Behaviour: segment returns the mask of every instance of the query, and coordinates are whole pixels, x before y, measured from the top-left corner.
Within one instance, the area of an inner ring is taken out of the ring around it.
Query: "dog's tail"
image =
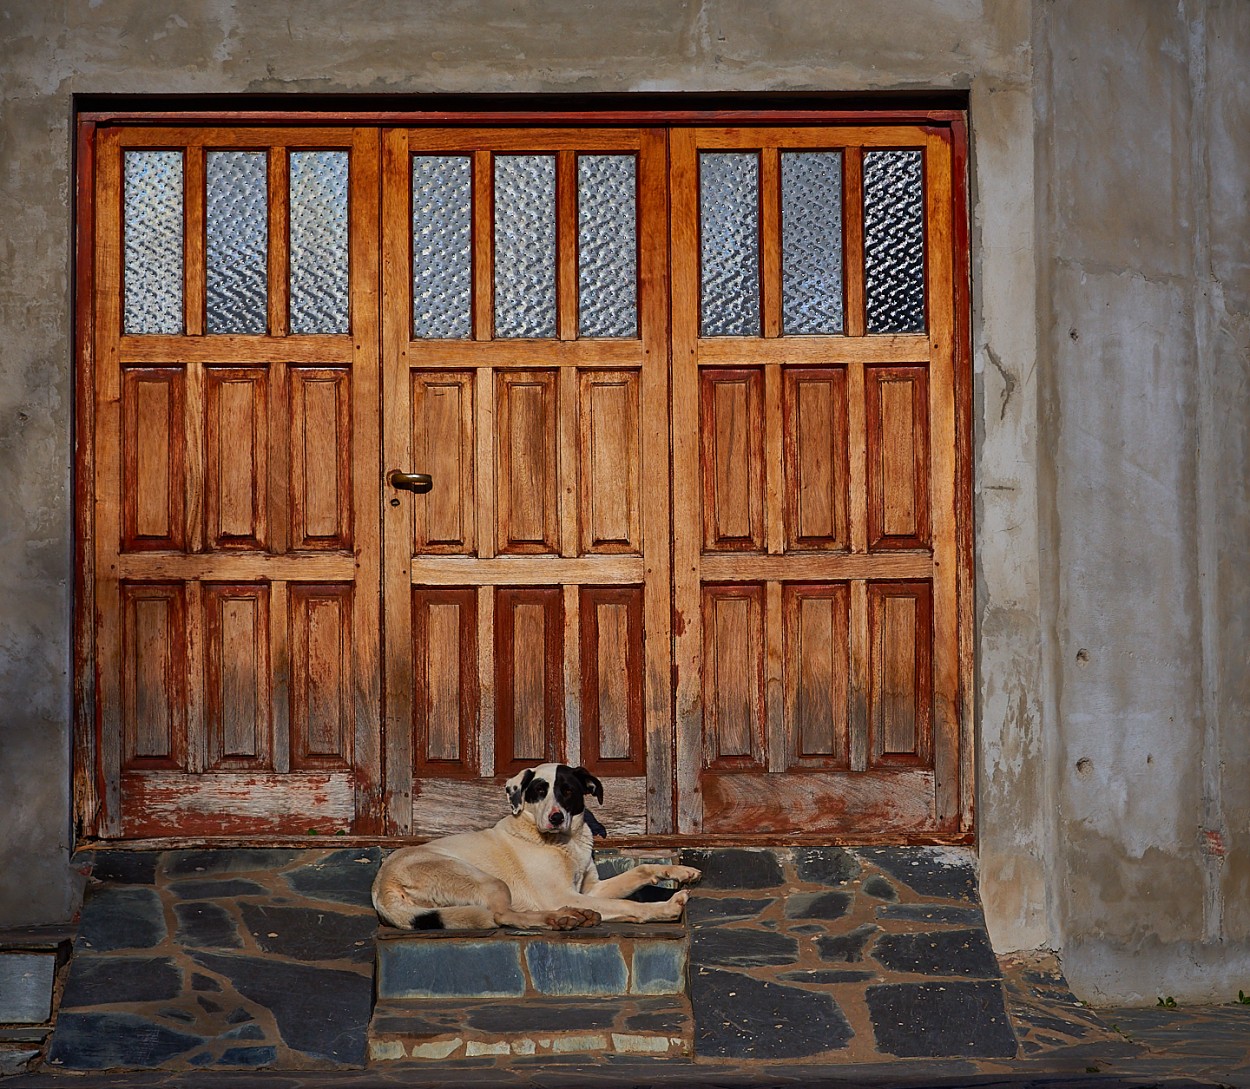
[[[384,922],[397,928],[421,930],[462,929],[491,929],[497,926],[490,908],[472,905],[468,906],[434,907],[428,904],[415,903],[401,886],[384,883],[381,888],[375,888],[373,898],[375,909]]]

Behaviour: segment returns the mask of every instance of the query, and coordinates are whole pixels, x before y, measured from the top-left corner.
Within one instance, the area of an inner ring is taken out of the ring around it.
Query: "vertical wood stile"
[[[784,772],[787,762],[787,731],[784,667],[785,620],[781,582],[769,581],[765,588],[764,632],[765,646],[765,681],[766,757],[768,772]]]
[[[496,412],[496,384],[494,367],[482,367],[477,370],[475,395],[476,433],[475,461],[477,469],[477,555],[482,558],[495,557],[498,534],[497,515],[498,464],[496,450],[495,420]]]
[[[362,489],[363,493],[379,496],[385,522],[383,583],[385,587],[383,620],[387,633],[384,670],[386,761],[384,796],[386,829],[393,834],[406,834],[411,830],[413,802],[412,790],[413,746],[412,616],[413,496],[392,490],[383,477],[392,469],[411,471],[411,384],[408,356],[411,328],[410,220],[409,215],[411,157],[407,131],[392,129],[382,133],[382,246],[381,297],[385,318],[382,366],[384,465],[374,468],[380,478],[374,487]],[[367,295],[353,293],[353,310],[368,306]],[[362,316],[353,311],[353,327]]]
[[[184,662],[187,703],[185,748],[185,771],[194,774],[204,772],[208,762],[208,745],[205,708],[206,673],[205,668],[205,614],[203,584],[200,580],[189,580],[186,585],[184,620],[186,657]]]
[[[205,150],[202,144],[194,143],[186,148],[184,164],[184,210],[186,235],[184,249],[184,289],[185,331],[188,336],[203,336],[205,327],[206,299],[206,175]]]
[[[845,282],[845,318],[847,335],[857,337],[865,335],[866,317],[863,217],[863,147],[846,147],[844,155],[844,207],[843,222],[845,254],[844,272]]]
[[[643,350],[641,374],[642,542],[644,568],[644,723],[647,769],[647,830],[655,835],[674,832],[674,731],[671,657],[673,605],[670,580],[670,544],[673,532],[670,504],[669,371],[669,291],[667,137],[663,129],[644,132],[638,162],[639,316]]]
[[[118,346],[122,316],[122,164],[117,129],[106,128],[100,133],[97,164],[96,203],[96,262],[99,312],[95,328],[97,373],[94,403],[96,417],[95,508],[96,639],[100,733],[99,744],[103,798],[99,829],[103,836],[119,836],[121,829],[121,760],[122,696],[120,685],[121,607],[117,549],[121,538],[121,378]]]
[[[472,267],[473,291],[473,339],[481,341],[491,340],[494,335],[493,265],[494,257],[494,236],[493,232],[494,194],[492,154],[488,151],[476,151],[473,155]]]
[[[205,366],[197,361],[189,361],[184,366],[184,424],[185,428],[184,471],[185,500],[183,509],[185,520],[185,547],[190,552],[202,553],[206,547],[205,506],[206,489],[209,483],[206,479],[205,448]]]
[[[761,257],[761,331],[765,338],[780,337],[782,324],[781,283],[781,215],[780,152],[777,147],[767,147],[761,150],[760,177],[760,236],[759,241]]]
[[[291,680],[290,643],[290,616],[288,582],[276,579],[270,585],[269,647],[272,676],[271,712],[272,716],[272,765],[274,772],[285,773],[290,770],[290,686]]]
[[[559,554],[568,558],[580,555],[583,549],[579,512],[579,440],[578,427],[579,407],[578,370],[574,365],[559,368],[557,394],[558,496]]]
[[[575,151],[564,150],[556,153],[556,222],[557,338],[563,341],[576,340],[578,333],[577,168]]]
[[[480,697],[480,726],[479,733],[481,776],[488,777],[495,775],[496,758],[495,747],[497,702],[496,697],[494,657],[495,637],[495,587],[484,585],[477,588],[478,678]]]
[[[778,364],[769,364],[764,367],[764,508],[765,550],[769,555],[783,554],[787,545],[785,538],[785,505],[784,425],[782,403],[782,367]]]
[[[563,588],[564,652],[564,735],[563,740],[564,762],[576,767],[582,763],[581,741],[582,731],[581,683],[582,647],[586,634],[580,629],[581,611],[579,601],[579,587],[566,584]]]
[[[268,149],[268,282],[267,303],[269,336],[284,337],[290,332],[289,313],[289,168],[287,147],[275,146]]]
[[[869,747],[869,714],[872,660],[868,586],[866,580],[853,580],[851,584],[851,640],[850,701],[850,770],[863,771],[868,767]]]
[[[675,726],[676,732],[677,832],[692,835],[702,831],[703,809],[699,778],[703,761],[702,630],[700,591],[700,547],[702,540],[702,475],[700,467],[698,344],[699,288],[699,246],[697,148],[694,130],[676,129],[670,135],[672,267],[672,423],[674,570],[674,641],[676,688]]]
[[[933,132],[928,138],[925,154],[925,185],[929,287],[930,371],[931,514],[934,553],[933,640],[934,761],[936,778],[936,818],[940,825],[954,824],[960,815],[960,692],[957,581],[958,553],[955,516],[957,464],[954,379],[955,333],[953,318],[952,207],[950,145],[947,135]]]
[[[382,331],[377,300],[388,298],[380,281],[380,260],[375,239],[381,219],[379,162],[380,136],[375,128],[353,130],[349,203],[349,252],[352,347],[351,382],[351,486],[344,502],[350,504],[356,568],[352,608],[353,623],[351,661],[354,670],[352,758],[356,771],[356,810],[353,830],[359,834],[380,834],[385,826],[382,739],[379,732],[382,685],[381,521],[377,501],[383,471],[376,452],[381,451],[379,366]],[[399,404],[411,416],[406,344],[411,323],[408,230],[391,229],[382,233],[396,238],[397,257],[405,270],[402,278],[395,268],[389,301],[398,307],[404,322],[396,322],[395,383],[405,390]],[[403,647],[411,648],[410,573],[401,579],[409,637]],[[407,518],[401,536],[406,554],[411,554],[412,518]],[[397,217],[407,221],[407,199],[399,199]],[[411,702],[404,732],[411,745]],[[406,183],[407,172],[400,169],[400,181]]]
[[[867,463],[868,443],[867,398],[865,366],[861,361],[853,361],[847,365],[847,404],[849,447],[849,536],[851,552],[863,554],[868,551],[868,479]]]
[[[268,550],[275,554],[286,554],[291,548],[291,499],[292,396],[290,368],[286,363],[275,362],[268,366],[268,486],[267,491],[269,508],[268,527]],[[357,517],[364,513],[358,509]]]

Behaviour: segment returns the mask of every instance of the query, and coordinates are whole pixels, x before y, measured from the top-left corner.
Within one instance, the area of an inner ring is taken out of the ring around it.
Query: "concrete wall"
[[[1068,968],[1090,996],[1229,995],[1218,956],[1250,937],[1248,803],[1230,788],[1250,771],[1250,676],[1242,649],[1250,616],[1246,489],[1247,422],[1237,396],[1246,386],[1250,277],[1244,256],[1250,26],[1240,0],[1096,0],[776,0],[590,0],[405,2],[333,0],[0,0],[0,602],[0,807],[8,819],[0,850],[0,894],[0,923],[62,918],[72,905],[68,852],[72,357],[70,301],[72,93],[754,91],[968,89],[971,99],[975,380],[980,861],[991,930],[998,949],[1064,946]],[[1179,963],[1204,965],[1180,982]]]

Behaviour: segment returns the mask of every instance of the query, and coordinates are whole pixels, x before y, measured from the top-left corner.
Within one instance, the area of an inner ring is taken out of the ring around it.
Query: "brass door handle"
[[[411,491],[418,494],[428,492],[432,489],[433,484],[431,475],[424,473],[406,473],[394,468],[388,475],[387,480],[393,488]]]

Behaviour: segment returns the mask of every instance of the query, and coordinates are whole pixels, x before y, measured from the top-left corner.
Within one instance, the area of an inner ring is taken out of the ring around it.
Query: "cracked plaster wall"
[[[68,862],[72,525],[70,481],[72,408],[70,155],[72,94],[534,92],[966,89],[970,93],[977,568],[978,823],[982,888],[997,949],[1064,945],[1088,993],[1115,994],[1122,981],[1108,953],[1151,939],[1171,949],[1159,913],[1190,943],[1250,934],[1250,847],[1227,830],[1249,825],[1222,786],[1247,772],[1246,580],[1244,387],[1249,281],[1244,253],[1247,105],[1246,8],[1235,1],[1183,4],[1021,0],[704,0],[541,0],[449,0],[436,6],[389,0],[0,0],[0,602],[0,795],[9,819],[0,868],[25,880],[0,884],[0,924],[63,918],[74,906]],[[1199,826],[1222,830],[1229,854],[1221,863],[1202,853]],[[1210,215],[1201,255],[1195,249],[1193,220]]]

